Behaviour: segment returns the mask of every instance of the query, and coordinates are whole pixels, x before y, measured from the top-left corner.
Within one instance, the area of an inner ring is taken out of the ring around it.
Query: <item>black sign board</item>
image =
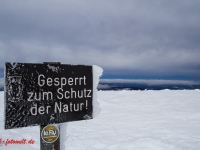
[[[55,64],[47,63],[43,64],[21,63],[5,63],[5,129],[9,129],[13,128],[24,127],[34,125],[43,125],[73,121],[83,120],[88,119],[92,119],[93,105],[92,106],[93,92],[93,81],[92,66],[77,65]]]

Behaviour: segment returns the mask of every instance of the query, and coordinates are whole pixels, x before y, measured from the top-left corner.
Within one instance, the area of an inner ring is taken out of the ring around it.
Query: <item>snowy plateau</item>
[[[151,90],[141,91],[98,91],[97,94],[100,105],[101,111],[98,116],[95,117],[91,120],[70,122],[61,124],[61,150],[200,150],[200,90],[165,90],[155,91]],[[39,127],[35,126],[23,128],[4,130],[4,94],[3,90],[0,94],[0,140],[25,140],[27,141],[32,140],[32,144],[29,143],[25,144],[9,144],[7,145],[0,143],[0,150],[40,150],[40,134]]]

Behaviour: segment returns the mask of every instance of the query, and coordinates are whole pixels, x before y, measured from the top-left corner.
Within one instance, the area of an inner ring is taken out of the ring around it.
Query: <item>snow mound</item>
[[[65,137],[61,141],[63,146],[61,150],[134,150],[132,149],[141,150],[200,150],[200,108],[199,110],[200,103],[200,90],[178,90],[174,91],[170,90],[164,90],[162,91],[101,91],[97,92],[98,98],[101,108],[101,112],[98,116],[91,120],[85,121],[77,121],[68,123],[68,126],[60,133]],[[4,93],[0,91],[0,139],[6,140],[7,139],[32,139],[36,142],[34,144],[14,145],[1,145],[0,150],[20,150],[24,149],[33,150],[38,150],[40,146],[39,135],[39,127],[30,127],[18,129],[4,130]]]

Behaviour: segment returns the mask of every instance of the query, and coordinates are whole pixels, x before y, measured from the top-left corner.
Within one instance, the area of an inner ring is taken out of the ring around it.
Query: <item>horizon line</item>
[[[156,85],[168,84],[166,85],[177,85],[175,84],[184,85],[200,85],[200,81],[188,80],[176,80],[160,79],[100,79],[100,82],[98,82],[102,84],[105,83],[120,83],[124,82],[122,83],[133,84],[131,83],[140,84]]]

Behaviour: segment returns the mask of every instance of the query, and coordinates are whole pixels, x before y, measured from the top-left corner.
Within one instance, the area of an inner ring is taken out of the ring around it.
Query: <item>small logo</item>
[[[41,136],[44,142],[48,143],[52,143],[56,141],[58,139],[59,135],[59,130],[56,126],[52,125],[48,125],[44,127],[41,133]]]
[[[19,76],[9,76],[7,80],[9,81],[7,81],[8,83],[7,88],[7,92],[8,100],[12,102],[17,102],[23,99],[23,93],[22,95],[23,86],[21,82],[21,78],[23,77]]]

